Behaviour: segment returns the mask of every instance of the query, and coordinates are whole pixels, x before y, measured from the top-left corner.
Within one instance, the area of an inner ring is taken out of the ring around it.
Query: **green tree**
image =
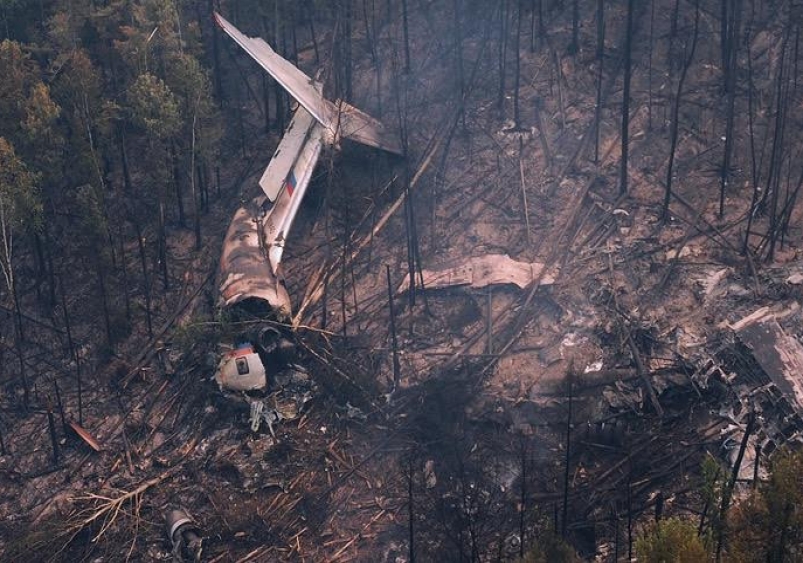
[[[36,176],[30,172],[25,164],[17,155],[12,144],[0,136],[0,266],[6,286],[13,297],[15,293],[15,283],[13,263],[14,241],[15,232],[27,226],[36,226],[40,224],[42,208],[36,184]]]
[[[663,520],[656,525],[649,528],[636,539],[635,548],[639,561],[647,563],[699,563],[708,560],[708,551],[698,535],[696,527],[691,521],[675,517]]]
[[[753,495],[732,509],[728,517],[729,528],[728,559],[740,562],[793,561],[800,561],[800,550],[803,543],[803,469],[803,452],[780,451],[773,460],[769,481],[761,486]]]
[[[166,219],[165,215],[166,189],[168,183],[169,153],[168,149],[181,126],[181,118],[178,101],[167,85],[159,78],[148,72],[139,76],[130,89],[128,97],[131,121],[143,131],[147,138],[147,160],[151,165],[147,167],[149,177],[157,194],[158,202],[158,258],[165,290],[169,285],[166,244]]]
[[[154,75],[146,72],[140,75],[129,90],[128,98],[132,122],[143,129],[154,141],[167,141],[179,131],[181,120],[178,101],[168,86],[161,79]]]
[[[15,41],[5,40],[0,45],[0,90],[0,135],[12,142],[17,143],[21,132],[21,125],[24,119],[26,103],[30,89],[37,81],[37,66],[23,50],[21,45]]]
[[[534,545],[523,558],[518,559],[516,563],[579,563],[581,560],[573,548],[564,540],[557,535],[551,532],[547,532],[536,540]]]

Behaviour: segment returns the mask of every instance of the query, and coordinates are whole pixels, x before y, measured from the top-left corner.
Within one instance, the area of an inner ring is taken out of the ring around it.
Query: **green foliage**
[[[794,452],[782,451],[774,459],[769,483],[762,489],[762,493],[766,500],[770,513],[779,517],[790,504],[799,508],[803,502],[803,451]],[[803,524],[801,518],[802,514],[798,513],[794,515],[796,520],[795,525]]]
[[[36,176],[29,172],[25,164],[16,154],[13,145],[4,138],[0,137],[0,269],[3,275],[5,283],[9,290],[13,290],[14,284],[13,254],[14,248],[14,232],[24,227],[35,228],[40,224],[42,208],[36,184]]]
[[[5,40],[0,45],[0,96],[0,135],[16,143],[18,139],[27,99],[31,87],[38,81],[36,64],[31,61],[29,56],[23,52],[21,45],[15,41]]]
[[[720,462],[710,455],[707,455],[703,461],[701,469],[703,479],[701,491],[704,505],[707,506],[706,519],[708,532],[715,532],[719,530],[722,524],[720,516],[720,508],[722,500],[723,491],[723,487],[727,478],[727,472]]]
[[[706,547],[698,536],[696,527],[693,522],[679,518],[669,518],[648,529],[638,537],[635,543],[635,550],[638,556],[638,560],[647,563],[698,563],[706,561],[709,557]]]
[[[93,256],[104,251],[104,239],[108,230],[108,223],[104,208],[103,193],[91,185],[83,185],[76,190],[77,200],[80,217],[75,234],[83,240],[91,250]]]
[[[565,541],[557,535],[552,532],[548,532],[535,540],[535,545],[525,554],[524,558],[518,559],[518,563],[579,563],[581,560],[578,556],[573,548]]]
[[[728,555],[730,560],[742,562],[785,561],[800,561],[800,551],[803,540],[803,510],[800,505],[803,500],[803,451],[782,451],[777,453],[773,461],[769,480],[747,499],[739,503],[730,513],[729,520]]]
[[[147,134],[152,136],[159,140],[167,140],[177,133],[181,124],[181,118],[178,102],[168,86],[159,78],[149,73],[140,75],[129,90],[128,99],[132,122],[145,130]]]
[[[42,208],[38,190],[36,186],[36,176],[30,172],[24,162],[18,157],[12,144],[0,136],[0,207],[4,224],[8,224],[12,228],[27,225],[38,225],[41,220]]]
[[[35,142],[43,142],[49,137],[53,137],[55,123],[60,114],[60,107],[51,99],[49,88],[41,82],[37,82],[32,88],[29,98],[26,101],[24,107],[24,119],[22,125],[27,135]]]

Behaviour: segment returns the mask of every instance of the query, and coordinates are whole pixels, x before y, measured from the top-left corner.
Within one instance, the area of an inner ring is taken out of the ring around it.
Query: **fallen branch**
[[[174,466],[160,475],[142,483],[135,489],[115,498],[91,493],[85,496],[72,498],[71,501],[101,501],[101,505],[90,514],[71,526],[72,535],[70,541],[82,530],[103,518],[103,523],[99,532],[93,537],[92,542],[97,542],[112,525],[127,502],[137,502],[143,493],[169,478],[176,473],[180,466]]]

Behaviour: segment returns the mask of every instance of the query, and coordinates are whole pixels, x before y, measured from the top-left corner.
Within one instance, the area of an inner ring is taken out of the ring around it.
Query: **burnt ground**
[[[172,273],[179,282],[160,299],[156,338],[135,332],[112,360],[85,366],[84,425],[104,448],[96,453],[65,431],[59,461],[52,464],[44,395],[33,413],[3,412],[6,455],[0,458],[2,543],[5,560],[145,561],[171,558],[162,518],[168,506],[184,507],[205,534],[204,561],[399,561],[407,558],[411,497],[416,551],[423,561],[506,560],[517,554],[522,534],[525,545],[552,528],[565,533],[584,557],[608,560],[627,551],[628,513],[638,527],[658,510],[699,518],[701,509],[699,465],[706,456],[728,457],[722,445],[740,433],[731,388],[723,384],[700,385],[701,366],[731,348],[733,323],[766,305],[797,338],[801,286],[788,282],[799,268],[800,217],[771,264],[740,254],[751,196],[747,189],[730,193],[724,218],[716,214],[722,111],[713,11],[704,11],[700,61],[691,70],[676,165],[675,197],[668,225],[660,221],[675,73],[667,68],[666,42],[656,42],[651,73],[647,56],[649,14],[640,14],[634,62],[629,194],[618,196],[623,7],[610,7],[599,163],[593,163],[596,68],[592,15],[586,16],[578,55],[564,53],[571,32],[568,14],[551,15],[549,42],[522,51],[521,105],[527,132],[511,132],[512,97],[497,108],[498,56],[491,13],[465,22],[466,124],[457,110],[448,11],[422,1],[411,13],[412,72],[393,83],[385,72],[383,118],[397,125],[392,92],[403,92],[410,153],[405,164],[347,144],[319,174],[285,257],[287,288],[297,301],[294,324],[302,350],[299,359],[317,385],[314,399],[296,419],[277,425],[276,435],[249,432],[245,404],[222,396],[211,379],[220,327],[211,280],[226,223],[239,195],[251,195],[274,138],[261,138],[244,160],[231,149],[224,184],[232,187],[206,220],[204,252],[191,252],[190,234],[176,230],[171,242]],[[396,288],[407,271],[405,200],[412,200],[423,266],[492,252],[546,264],[555,283],[527,288],[454,289],[395,296],[401,371],[394,391],[386,265]],[[355,104],[380,116],[372,85],[376,76],[363,43],[355,40]],[[770,17],[752,45],[757,66],[772,68],[775,25]],[[381,59],[399,60],[399,24],[395,21],[382,28]],[[658,2],[657,25],[668,26],[670,2]],[[533,109],[538,102],[549,155],[541,141]],[[747,162],[741,158],[734,185],[748,182]],[[75,386],[64,386],[63,401],[75,406]],[[751,230],[765,233],[768,219],[758,216]],[[651,382],[659,405],[652,402],[642,374]],[[169,341],[168,352],[157,354],[157,341]],[[409,199],[402,186],[405,175],[412,178]],[[746,145],[746,126],[740,125],[738,142]],[[762,120],[760,135],[769,135],[768,120]]]

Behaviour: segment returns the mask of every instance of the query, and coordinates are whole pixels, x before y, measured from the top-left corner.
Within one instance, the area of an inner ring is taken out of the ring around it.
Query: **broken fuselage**
[[[282,276],[281,260],[288,236],[310,183],[311,178],[324,146],[337,146],[342,137],[399,155],[402,153],[399,141],[385,130],[382,123],[343,101],[332,102],[323,97],[322,86],[275,52],[264,40],[246,36],[216,12],[215,22],[228,35],[287,91],[299,104],[283,137],[259,182],[262,193],[238,209],[226,234],[218,272],[219,306],[225,308],[240,306],[284,321],[290,317],[292,304]],[[255,389],[268,383],[265,376],[237,382],[237,354],[229,352],[220,364],[216,377],[221,386],[243,390]],[[252,350],[255,367],[260,356]]]

